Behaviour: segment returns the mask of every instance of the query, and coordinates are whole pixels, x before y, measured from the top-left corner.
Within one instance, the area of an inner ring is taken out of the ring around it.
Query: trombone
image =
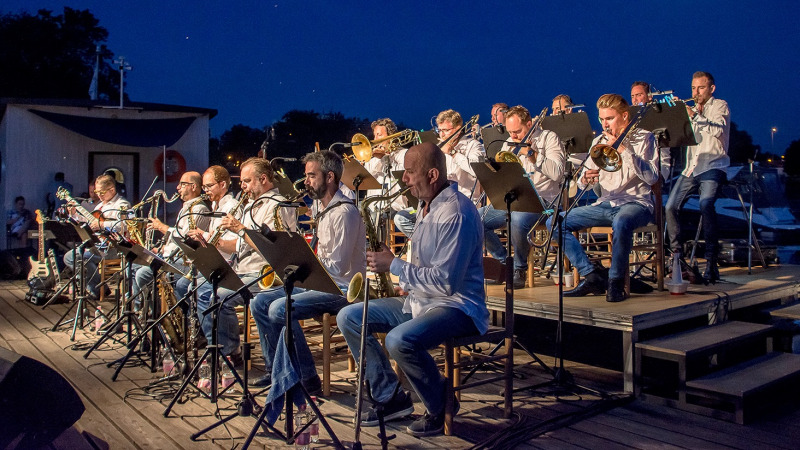
[[[533,134],[541,125],[543,119],[546,115],[548,107],[542,109],[539,115],[535,117],[531,127],[527,133],[520,142],[515,145],[512,150],[499,151],[495,156],[495,162],[514,162],[521,163],[518,154],[523,146],[529,146]]]
[[[444,148],[451,140],[460,138],[467,130],[472,130],[478,122],[480,116],[476,114],[477,115],[472,116],[470,120],[459,128],[459,130],[455,132],[443,141],[436,145],[440,148]]]
[[[387,148],[383,151],[388,154],[397,151],[399,148],[412,143],[420,143],[419,133],[415,130],[407,129],[382,138],[371,141],[363,134],[357,132],[351,139],[353,154],[356,160],[365,163],[370,160],[375,152],[374,148],[380,144],[388,141]],[[349,161],[349,155],[344,157]]]
[[[610,172],[615,172],[621,169],[622,165],[622,159],[618,149],[623,143],[627,141],[632,132],[636,129],[644,116],[651,106],[651,103],[645,103],[615,141],[611,145],[599,143],[594,145],[590,150],[589,155],[594,163],[602,170]]]

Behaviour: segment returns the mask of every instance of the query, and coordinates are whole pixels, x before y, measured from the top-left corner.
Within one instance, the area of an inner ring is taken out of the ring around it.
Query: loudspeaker
[[[53,369],[40,362],[0,347],[0,448],[36,448],[51,442],[80,418],[85,408],[80,398],[69,382]]]

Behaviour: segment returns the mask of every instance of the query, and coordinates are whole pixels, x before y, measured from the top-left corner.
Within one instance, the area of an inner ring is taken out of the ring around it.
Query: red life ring
[[[177,182],[186,170],[186,162],[182,155],[177,150],[166,150],[166,153],[161,153],[154,159],[154,170],[157,175],[166,179],[166,182]],[[166,154],[166,164],[164,164],[164,157]],[[166,166],[166,175],[164,169]]]

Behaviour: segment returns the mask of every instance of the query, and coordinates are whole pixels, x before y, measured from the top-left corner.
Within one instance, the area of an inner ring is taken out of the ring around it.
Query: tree
[[[237,124],[222,134],[217,142],[210,141],[209,150],[209,159],[210,164],[218,164],[224,166],[232,173],[238,172],[238,168],[241,163],[248,158],[256,155],[261,145],[265,138],[265,133],[261,130],[240,124]]]
[[[786,150],[784,160],[784,169],[786,174],[790,176],[796,176],[800,175],[800,140],[794,140],[788,147]]]
[[[750,158],[751,160],[756,151],[760,150],[760,146],[754,144],[751,136],[745,131],[739,129],[735,122],[731,122],[728,154],[732,164],[746,164]],[[757,161],[766,161],[768,155],[758,155]]]
[[[96,55],[96,48],[100,46],[100,64],[98,82],[98,91],[101,97],[110,100],[119,100],[119,82],[115,70],[108,62],[113,59],[113,54],[103,43],[108,39],[108,32],[88,10],[77,10],[65,6],[63,14],[53,15],[52,11],[40,9],[35,16],[27,12],[0,15],[0,68],[0,97],[85,99],[89,97],[88,90],[93,77]]]

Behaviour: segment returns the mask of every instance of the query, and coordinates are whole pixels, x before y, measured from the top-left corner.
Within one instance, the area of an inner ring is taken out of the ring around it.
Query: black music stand
[[[75,247],[73,263],[73,271],[81,276],[77,277],[73,275],[73,293],[72,304],[52,327],[50,331],[55,331],[61,325],[71,322],[73,325],[70,340],[74,342],[76,333],[79,323],[81,328],[85,327],[85,317],[84,312],[87,302],[95,311],[98,307],[86,292],[86,274],[83,274],[85,263],[83,256],[83,248],[88,247],[93,253],[99,253],[95,246],[101,243],[94,235],[90,227],[84,223],[70,222],[75,232],[79,237],[81,243]],[[77,306],[75,318],[62,322],[72,309]],[[77,278],[81,279],[79,284]]]
[[[674,105],[666,103],[656,103],[650,104],[648,109],[637,127],[654,133],[658,147],[677,147],[697,145],[685,105],[682,102]],[[631,117],[634,117],[638,113],[642,106],[629,106]]]
[[[121,358],[106,365],[110,367],[115,364],[119,364],[112,377],[112,381],[116,381],[119,373],[136,350],[138,343],[146,339],[148,331],[151,331],[149,354],[151,372],[155,372],[158,365],[158,350],[161,343],[168,344],[168,340],[160,322],[155,321],[150,318],[146,328],[139,324],[134,312],[129,310],[128,318],[132,316],[133,322],[142,331],[139,335],[128,343],[128,352]],[[151,291],[155,292],[159,269],[182,276],[184,275],[181,271],[165,261],[154,253],[139,245],[133,245],[126,254],[126,260],[130,258],[131,266],[133,262],[145,266],[149,266],[154,274],[151,283]],[[160,302],[154,302],[154,317],[160,316]],[[146,302],[143,302],[143,309],[147,309]],[[142,352],[148,352],[143,347]]]
[[[283,273],[284,288],[286,293],[285,314],[285,329],[284,342],[290,354],[294,354],[294,345],[292,329],[292,293],[295,285],[310,290],[342,295],[341,291],[306,242],[302,234],[284,231],[277,232],[265,230],[261,232],[253,230],[245,231],[255,246],[257,251],[266,259],[277,273]],[[299,382],[285,393],[285,406],[286,434],[276,433],[290,445],[311,422],[298,431],[293,429],[293,411],[292,402],[295,389],[300,389],[306,401],[333,441],[335,448],[344,448],[304,386]],[[243,449],[248,448],[258,429],[263,423],[270,409],[265,407],[243,445]]]
[[[211,392],[207,394],[196,386],[192,384],[198,392],[210,399],[212,403],[216,403],[218,395],[217,384],[218,361],[222,355],[220,346],[217,342],[218,338],[218,309],[224,301],[220,301],[218,297],[218,290],[220,286],[235,292],[239,291],[244,285],[239,277],[219,252],[215,246],[205,246],[199,242],[191,239],[187,239],[183,241],[174,240],[184,253],[187,259],[192,260],[196,268],[212,286],[212,293],[210,306],[206,312],[212,314],[212,329],[211,340],[205,351],[176,393],[162,415],[166,417],[185,389],[190,383],[206,358],[211,357]],[[238,382],[242,381],[230,360],[223,357],[224,363],[228,366]],[[240,294],[249,301],[250,292],[246,290]]]
[[[435,144],[439,143],[439,136],[437,132],[432,129],[431,130],[421,131],[419,134],[420,143],[424,143],[429,142]]]
[[[505,127],[499,126],[493,126],[481,129],[481,136],[486,152],[486,158],[494,160],[495,155],[501,150],[504,142],[508,141],[510,136]]]
[[[80,255],[82,256],[83,240],[71,222],[48,220],[45,225],[47,238],[47,232],[51,232],[55,237],[54,242],[68,252],[74,249],[76,253],[75,263],[77,263],[78,251],[77,246],[81,247]],[[73,302],[75,298],[75,291],[77,287],[78,273],[74,264],[70,269],[73,270],[72,277],[68,280],[50,296],[46,303],[41,306],[43,310],[59,298],[64,291],[70,286],[74,286],[73,293]]]
[[[358,197],[358,190],[381,189],[382,187],[375,177],[370,174],[359,161],[353,160],[344,161],[344,168],[341,180],[345,185],[356,193],[356,200]]]
[[[549,130],[555,132],[561,140],[568,155],[575,153],[584,153],[589,151],[592,141],[594,137],[588,117],[586,112],[581,111],[569,114],[560,114],[544,117],[542,121],[542,129]]]
[[[509,237],[506,242],[507,255],[504,262],[505,268],[505,285],[504,289],[507,308],[513,306],[514,300],[512,243],[510,238],[512,226],[511,219],[511,211],[540,213],[544,211],[542,199],[533,186],[528,174],[525,173],[521,165],[515,162],[503,162],[487,161],[480,163],[471,163],[471,166],[493,205],[506,204],[506,226]],[[535,354],[522,347],[541,367],[552,373],[549,367]],[[501,341],[490,353],[494,354],[505,342]],[[507,325],[513,329],[513,312],[512,310],[510,321]]]

